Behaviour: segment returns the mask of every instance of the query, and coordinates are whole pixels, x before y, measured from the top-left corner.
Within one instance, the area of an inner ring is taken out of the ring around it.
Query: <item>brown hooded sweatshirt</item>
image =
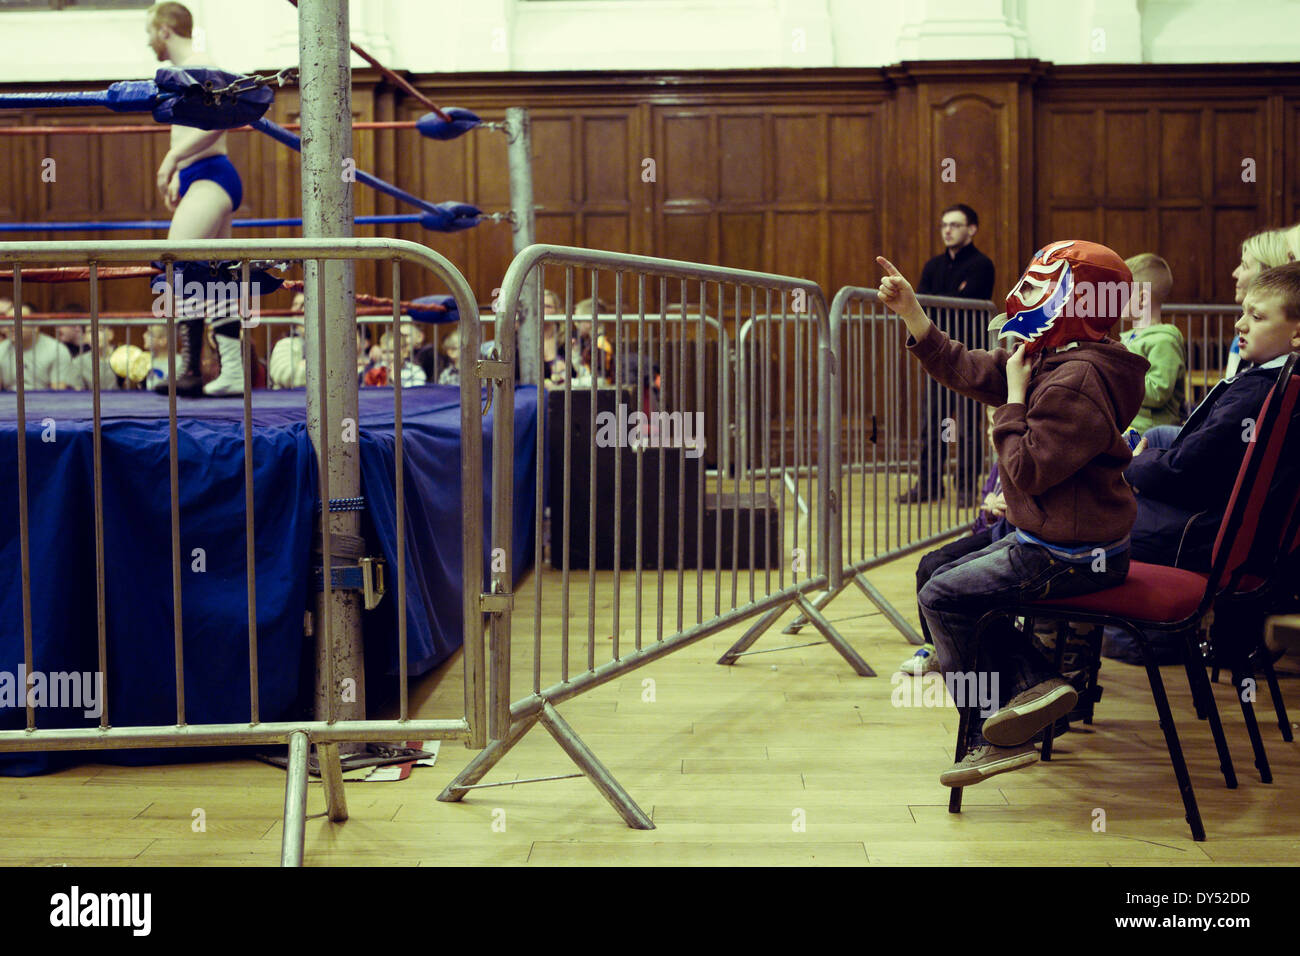
[[[1142,406],[1148,361],[1112,340],[1080,343],[1067,349],[1037,354],[1033,360],[1025,404],[1007,404],[1006,350],[969,350],[933,325],[920,342],[908,337],[907,348],[920,360],[926,372],[944,386],[984,404],[1000,406],[995,413],[993,434],[1009,519],[1015,527],[1054,544],[1070,545],[1111,543],[1128,535],[1136,518],[1136,500],[1122,473],[1133,457],[1122,433]]]

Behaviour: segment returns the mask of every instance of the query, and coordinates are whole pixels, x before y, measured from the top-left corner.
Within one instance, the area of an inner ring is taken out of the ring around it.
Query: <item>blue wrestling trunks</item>
[[[242,184],[238,172],[226,155],[213,155],[190,164],[179,171],[179,196],[183,198],[194,181],[201,180],[211,180],[224,189],[230,197],[232,204],[232,211],[238,209],[242,200]]]

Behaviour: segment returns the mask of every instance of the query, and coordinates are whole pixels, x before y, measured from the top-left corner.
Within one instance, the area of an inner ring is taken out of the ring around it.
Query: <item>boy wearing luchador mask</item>
[[[991,609],[1040,598],[1078,595],[1116,586],[1128,575],[1130,532],[1137,508],[1123,472],[1133,457],[1123,434],[1142,404],[1148,362],[1106,336],[1126,305],[1133,278],[1123,260],[1109,248],[1077,239],[1052,243],[1038,251],[1007,299],[1007,318],[999,334],[1013,339],[1013,350],[969,350],[943,333],[921,310],[910,284],[886,258],[877,259],[887,274],[880,282],[879,299],[904,320],[910,334],[907,346],[935,380],[961,394],[995,407],[993,434],[1013,534],[937,570],[917,597],[950,687],[984,688],[971,724],[967,756],[941,775],[943,785],[964,786],[1038,762],[1034,736],[1074,708],[1079,695],[1023,635],[1006,621],[985,632],[979,657],[986,680],[976,681],[976,624]]]

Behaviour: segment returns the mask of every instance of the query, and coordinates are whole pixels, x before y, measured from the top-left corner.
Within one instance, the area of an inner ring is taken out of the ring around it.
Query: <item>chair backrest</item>
[[[1287,523],[1282,516],[1295,509],[1283,510],[1281,515],[1276,515],[1277,508],[1267,508],[1270,491],[1289,436],[1293,445],[1296,439],[1293,419],[1300,393],[1300,377],[1294,374],[1300,355],[1292,353],[1285,362],[1274,386],[1266,398],[1254,428],[1253,439],[1248,446],[1214,545],[1207,598],[1212,598],[1224,584],[1234,583],[1255,546],[1265,511],[1272,511],[1274,515],[1263,532],[1277,546]]]

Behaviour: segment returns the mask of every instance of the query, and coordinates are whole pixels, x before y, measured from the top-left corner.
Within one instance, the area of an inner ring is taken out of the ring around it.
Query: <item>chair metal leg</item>
[[[1194,841],[1201,842],[1206,839],[1204,827],[1200,816],[1188,770],[1174,723],[1167,696],[1158,668],[1155,664],[1140,637],[1134,634],[1143,649],[1148,677],[1159,716],[1159,723],[1166,739],[1167,746],[1185,809],[1185,818],[1190,828]]]
[[[962,706],[959,710],[959,722],[954,762],[959,763],[967,753],[966,745],[972,718],[972,708]],[[961,813],[963,787],[953,787],[950,794],[949,807],[949,813]]]
[[[1053,665],[1057,673],[1060,674],[1063,666],[1064,648],[1065,642],[1064,633],[1068,626],[1063,622],[1056,622],[1057,632]],[[1042,761],[1047,762],[1051,760],[1053,749],[1055,722],[1046,727],[1042,733],[1040,755]],[[1027,619],[1026,626],[1032,634],[1033,623],[1032,619]]]
[[[1261,782],[1267,784],[1272,783],[1271,770],[1254,711],[1253,702],[1246,697],[1247,681],[1254,683],[1253,672],[1247,664],[1244,669],[1233,668],[1233,684],[1242,712],[1247,731],[1255,756],[1255,765],[1259,771]]]
[[[1198,716],[1204,714],[1210,725],[1226,787],[1231,790],[1237,788],[1237,778],[1216,701],[1202,661],[1198,660],[1199,656],[1195,632],[1189,631],[1184,633],[1184,659],[1193,700],[1197,702]]]
[[[1088,696],[1083,724],[1090,726],[1093,724],[1094,712],[1099,693],[1099,674],[1101,663],[1101,651],[1104,634],[1104,627],[1098,624],[1089,636],[1089,652],[1087,692]]]
[[[1271,655],[1261,640],[1259,644],[1259,657],[1261,661],[1269,688],[1282,737],[1285,742],[1293,742],[1293,735],[1289,718],[1278,682]]]

